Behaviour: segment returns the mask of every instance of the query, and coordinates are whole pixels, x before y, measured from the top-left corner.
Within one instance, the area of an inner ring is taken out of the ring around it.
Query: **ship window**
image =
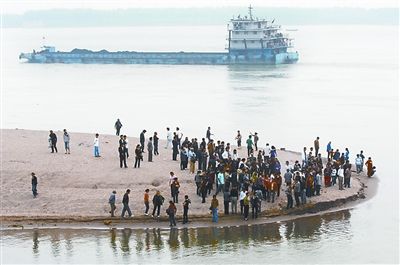
[[[257,34],[257,31],[254,31],[253,34]]]
[[[247,35],[249,33],[246,31],[244,31],[244,34]]]

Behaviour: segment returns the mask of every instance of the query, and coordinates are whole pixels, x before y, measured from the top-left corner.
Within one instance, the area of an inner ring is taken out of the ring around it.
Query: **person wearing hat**
[[[113,217],[115,216],[114,213],[116,209],[115,203],[116,201],[116,191],[114,191],[116,190],[112,191],[112,193],[109,198],[109,202],[110,206],[111,209],[109,213],[110,213],[112,218]]]

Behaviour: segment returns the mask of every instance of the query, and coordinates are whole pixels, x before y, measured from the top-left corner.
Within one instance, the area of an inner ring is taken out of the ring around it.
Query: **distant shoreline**
[[[335,211],[353,206],[373,197],[377,190],[378,181],[376,177],[368,178],[363,174],[352,173],[352,188],[339,191],[336,186],[322,189],[322,196],[314,196],[307,200],[311,202],[296,208],[286,210],[286,197],[283,192],[274,204],[263,202],[261,217],[255,220],[243,221],[240,215],[223,216],[223,201],[221,193],[218,197],[220,204],[220,221],[216,224],[211,223],[211,216],[209,212],[210,197],[206,198],[208,203],[202,204],[195,193],[194,175],[190,175],[188,171],[179,171],[179,163],[171,160],[171,150],[164,149],[165,141],[160,140],[160,156],[154,157],[154,162],[146,162],[146,152],[142,169],[132,169],[132,157],[128,163],[130,168],[120,170],[117,149],[118,137],[111,135],[100,135],[102,156],[99,160],[93,157],[91,145],[93,134],[71,133],[71,155],[64,154],[61,132],[56,132],[59,140],[59,154],[51,154],[47,147],[47,131],[42,131],[1,129],[1,135],[3,140],[1,149],[2,161],[1,175],[2,179],[1,209],[0,213],[1,229],[8,229],[54,227],[118,228],[127,227],[137,228],[168,227],[168,220],[165,213],[166,202],[161,209],[160,223],[148,216],[143,216],[142,192],[146,186],[151,189],[150,196],[159,188],[168,202],[169,198],[167,178],[169,171],[174,171],[181,181],[181,190],[177,216],[178,228],[210,226],[225,226],[255,224],[293,219],[309,215]],[[108,217],[108,197],[111,190],[117,190],[117,208],[116,215],[120,216],[122,193],[127,188],[131,188],[131,208],[134,215],[133,219],[122,220],[118,217],[112,218]],[[182,214],[181,203],[184,194],[188,194],[192,201],[189,216],[190,223],[185,225],[180,224]],[[33,200],[30,188],[30,171],[36,172],[39,180],[38,191],[40,196]],[[282,163],[287,160],[301,160],[298,152],[278,151],[278,157]],[[133,155],[133,148],[138,142],[137,138],[128,137],[130,151]],[[239,152],[243,155],[245,151],[243,147]],[[160,183],[155,187],[151,185],[156,182]]]

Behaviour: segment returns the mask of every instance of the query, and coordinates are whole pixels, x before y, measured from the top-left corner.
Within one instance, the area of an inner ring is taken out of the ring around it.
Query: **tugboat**
[[[264,19],[254,18],[252,12],[253,7],[249,6],[248,11],[248,16],[232,18],[228,26],[228,43],[227,52],[147,52],[125,51],[110,52],[106,50],[94,51],[83,49],[74,49],[69,52],[56,51],[55,47],[51,46],[43,46],[41,51],[36,52],[35,50],[31,53],[21,53],[19,58],[27,60],[30,63],[70,63],[93,64],[156,64],[219,65],[254,64],[269,65],[297,63],[299,57],[298,52],[291,51],[293,47],[292,40],[287,34],[283,34],[280,25],[274,24],[275,18],[271,21]]]

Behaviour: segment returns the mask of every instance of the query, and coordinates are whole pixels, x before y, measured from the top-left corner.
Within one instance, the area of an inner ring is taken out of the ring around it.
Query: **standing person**
[[[95,134],[94,145],[93,143],[94,147],[94,156],[96,157],[100,157],[99,146],[100,146],[99,135],[98,133]]]
[[[144,214],[147,216],[148,215],[149,207],[149,189],[146,189],[144,194],[144,198],[145,212]]]
[[[240,207],[240,212],[242,216],[244,213],[244,199],[246,196],[246,192],[243,190],[240,191],[239,199]]]
[[[162,205],[164,201],[164,197],[161,195],[160,191],[157,190],[155,195],[154,195],[152,200],[153,204],[153,208],[152,217],[154,217],[157,209],[157,218],[161,217],[160,216],[160,211],[161,205]]]
[[[344,157],[345,161],[348,161],[350,156],[349,150],[350,149],[346,148],[345,149]]]
[[[238,191],[236,186],[233,186],[230,192],[231,206],[231,210],[232,214],[237,214],[237,207],[238,195],[239,197]]]
[[[158,138],[157,132],[154,132],[153,139],[154,151],[154,155],[157,155],[155,156],[159,155],[158,148],[159,136]]]
[[[244,210],[244,220],[247,221],[248,219],[249,211],[250,203],[250,199],[247,191],[246,194],[243,200]]]
[[[320,146],[319,141],[319,137],[317,137],[314,141],[315,156],[317,157],[318,155]]]
[[[224,201],[224,213],[225,215],[229,215],[229,204],[231,199],[230,196],[230,192],[228,188],[225,188],[224,191],[223,195]]]
[[[292,173],[291,173],[289,168],[287,168],[285,175],[284,173],[284,178],[286,185],[287,186],[291,186],[291,182],[293,177]]]
[[[362,163],[362,159],[358,153],[357,156],[355,160],[356,170],[357,174],[360,174],[362,170],[363,165]]]
[[[333,158],[332,157],[331,155],[333,150],[333,149],[331,145],[331,141],[329,141],[327,145],[326,152],[327,150],[327,156],[328,160]]]
[[[208,139],[208,143],[211,139],[211,135],[214,135],[211,133],[211,129],[209,126],[206,132],[206,138]]]
[[[292,190],[291,186],[288,186],[285,191],[285,192],[287,196],[287,205],[286,209],[294,208],[293,207],[293,203]]]
[[[148,142],[147,144],[148,158],[148,162],[152,162],[153,152],[153,139],[154,138],[150,137]]]
[[[175,176],[173,179],[172,183],[171,184],[171,193],[173,200],[174,203],[178,203],[178,199],[179,193],[180,184],[177,177]]]
[[[175,226],[176,226],[176,222],[175,217],[177,209],[173,201],[169,201],[169,206],[166,211],[166,213],[167,213],[169,217],[170,227]]]
[[[191,201],[188,196],[189,195],[185,195],[185,199],[183,203],[183,224],[187,223],[189,222],[188,217],[188,212],[190,203],[191,205]]]
[[[316,191],[316,195],[320,195],[320,192],[322,184],[322,179],[321,172],[319,172],[316,174],[315,181]]]
[[[172,159],[175,161],[177,161],[177,156],[179,153],[178,145],[178,141],[177,137],[174,137],[172,141],[173,150],[172,155]]]
[[[128,144],[128,140],[126,135],[123,135],[123,141],[125,146],[126,156],[128,159],[129,157],[129,152],[128,148],[129,148]]]
[[[31,181],[32,187],[33,197],[36,198],[38,194],[37,192],[37,188],[38,182],[37,178],[34,172],[32,172],[31,175],[32,179],[31,177]]]
[[[302,168],[304,169],[306,166],[307,168],[308,162],[307,148],[305,147],[303,148],[302,157]]]
[[[254,143],[255,151],[258,151],[258,145],[259,137],[257,132],[255,132],[253,136],[254,138]]]
[[[195,165],[196,159],[197,159],[196,154],[193,149],[194,148],[190,148],[188,152],[189,168],[189,172],[190,174],[194,174],[195,169]]]
[[[65,128],[63,131],[64,132],[63,137],[64,144],[65,148],[65,154],[70,154],[70,138],[69,134]]]
[[[260,203],[259,199],[255,194],[253,191],[251,198],[250,197],[250,201],[252,208],[252,218],[254,219],[258,218],[259,203]]]
[[[115,202],[116,204],[116,191],[114,191],[116,190],[112,191],[112,193],[109,198],[110,209],[109,213],[111,214],[111,217],[115,217],[115,213],[116,207]]]
[[[122,202],[123,204],[123,209],[122,211],[121,218],[125,218],[125,212],[128,212],[129,217],[133,216],[132,215],[132,213],[129,206],[129,199],[130,189],[127,189],[125,194],[124,194]]]
[[[362,163],[361,172],[363,171],[363,168],[365,157],[363,153],[363,150],[361,150],[360,153],[360,158],[362,159]]]
[[[296,203],[296,207],[299,207],[300,205],[301,188],[300,180],[296,179],[294,187],[294,195]]]
[[[166,128],[167,132],[167,143],[165,149],[172,148],[172,144],[173,138],[172,132],[171,132],[169,127]]]
[[[235,139],[237,142],[237,146],[239,150],[241,148],[242,136],[240,132],[240,130],[237,131],[237,137],[236,135]]]
[[[250,155],[253,151],[253,142],[252,137],[250,134],[246,142],[247,144],[248,158]]]
[[[145,133],[148,131],[144,130],[140,133],[140,139],[141,151],[144,152],[145,137]]]
[[[338,168],[338,174],[337,172],[338,178],[339,190],[343,190],[343,185],[344,175],[344,171],[343,166],[340,166],[339,170]]]
[[[181,140],[183,136],[183,134],[180,130],[179,127],[176,127],[176,131],[175,134],[177,137],[178,146],[180,149],[181,145]]]
[[[351,169],[347,167],[344,172],[344,187],[350,188],[351,171]]]
[[[134,168],[140,168],[140,161],[144,159],[143,158],[142,149],[140,144],[138,144],[135,149],[135,161]]]
[[[57,137],[55,133],[51,130],[50,129],[49,140],[50,146],[52,151],[50,152],[53,153],[54,153],[54,149],[57,154],[58,151],[56,146],[57,142]]]
[[[120,129],[122,128],[122,124],[120,120],[118,118],[117,121],[116,121],[114,126],[116,130],[116,135],[119,136],[120,134]]]
[[[126,159],[126,153],[127,153],[125,149],[125,145],[120,145],[118,149],[120,161],[120,168],[124,167],[123,166],[123,164],[125,168],[127,168]]]
[[[367,167],[367,176],[370,177],[374,174],[373,165],[373,163],[371,157],[368,157],[368,159],[365,164]]]
[[[217,223],[218,221],[218,205],[219,207],[218,198],[217,200],[216,195],[213,195],[213,197],[211,203],[210,209],[212,212],[212,222],[213,222]]]

